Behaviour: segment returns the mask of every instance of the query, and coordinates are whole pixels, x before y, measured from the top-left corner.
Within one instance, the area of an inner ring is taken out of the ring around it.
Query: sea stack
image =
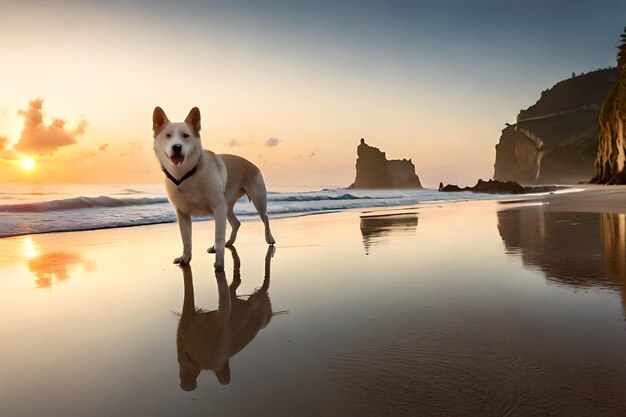
[[[400,160],[387,160],[385,152],[381,152],[378,148],[367,145],[362,137],[357,148],[356,175],[355,181],[349,188],[379,189],[390,188],[422,188],[419,178],[415,172],[415,167],[411,160],[404,159]]]
[[[626,184],[626,171],[625,167],[626,153],[626,27],[621,37],[622,43],[619,48],[618,57],[618,77],[606,96],[603,103],[600,116],[600,128],[599,143],[596,161],[596,176],[591,182],[603,184]]]

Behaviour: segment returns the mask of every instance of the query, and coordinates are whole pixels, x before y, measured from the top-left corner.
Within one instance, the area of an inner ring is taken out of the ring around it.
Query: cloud
[[[53,118],[51,123],[46,125],[43,120],[43,113],[42,111],[43,99],[36,99],[29,102],[29,106],[27,110],[20,110],[18,114],[24,116],[24,124],[20,139],[14,146],[14,150],[27,153],[35,153],[41,155],[50,154],[61,147],[77,143],[76,137],[84,132],[87,124],[85,121],[81,121],[75,128],[71,129],[66,128],[64,119]]]
[[[232,139],[232,140],[225,142],[225,146],[232,147],[236,147],[241,145],[241,143],[236,139]]]
[[[8,138],[4,136],[0,136],[0,157],[4,159],[11,160],[16,158],[15,152],[9,146],[9,142],[10,142],[9,138]]]
[[[97,149],[100,151],[105,151],[109,145],[108,143],[102,145]]]
[[[265,146],[268,147],[275,147],[283,140],[273,137],[269,137],[265,142]]]

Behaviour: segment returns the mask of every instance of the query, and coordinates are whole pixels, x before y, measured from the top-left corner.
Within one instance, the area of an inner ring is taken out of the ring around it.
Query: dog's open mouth
[[[181,155],[174,155],[172,156],[168,156],[169,159],[172,165],[176,166],[180,166],[184,161],[185,157]]]

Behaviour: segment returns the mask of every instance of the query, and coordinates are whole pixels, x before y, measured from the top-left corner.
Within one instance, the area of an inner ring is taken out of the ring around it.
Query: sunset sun
[[[20,164],[21,168],[26,171],[33,171],[36,167],[36,163],[34,159],[29,157],[28,157],[21,159]]]

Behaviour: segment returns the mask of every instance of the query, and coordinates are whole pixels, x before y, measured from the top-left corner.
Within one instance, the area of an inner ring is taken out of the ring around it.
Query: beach
[[[193,257],[189,269],[171,264],[182,250],[177,226],[172,223],[126,228],[27,235],[1,239],[0,268],[0,365],[4,378],[0,402],[1,416],[193,416],[197,415],[358,416],[549,416],[626,415],[626,187],[587,187],[584,191],[483,201],[437,202],[398,207],[368,208],[271,220],[276,247],[267,249],[260,221],[243,222],[234,251],[227,251],[225,273],[213,272],[214,255],[205,253],[213,239],[213,221],[194,222]]]

